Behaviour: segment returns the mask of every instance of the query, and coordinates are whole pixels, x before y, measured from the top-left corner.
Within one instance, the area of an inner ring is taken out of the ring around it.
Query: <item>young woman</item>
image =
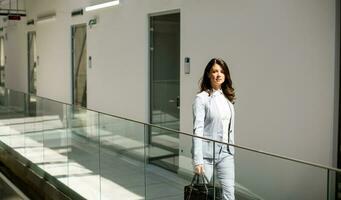
[[[235,99],[235,94],[227,64],[222,59],[214,58],[209,61],[206,67],[201,82],[201,89],[199,94],[197,94],[193,104],[193,127],[195,135],[227,143],[234,144],[234,108],[233,104]],[[213,174],[213,170],[216,170],[216,173],[222,187],[222,197],[226,200],[234,200],[234,156],[233,158],[234,150],[232,146],[216,143],[215,148],[213,148],[213,142],[197,138],[194,138],[193,143],[193,158],[195,173],[200,174],[204,174],[210,181]]]

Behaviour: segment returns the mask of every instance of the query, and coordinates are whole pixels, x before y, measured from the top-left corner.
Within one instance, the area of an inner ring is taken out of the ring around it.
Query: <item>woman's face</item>
[[[214,64],[210,70],[209,75],[209,77],[212,88],[216,89],[216,90],[220,89],[222,84],[225,80],[225,76],[224,71],[220,65],[216,64]]]

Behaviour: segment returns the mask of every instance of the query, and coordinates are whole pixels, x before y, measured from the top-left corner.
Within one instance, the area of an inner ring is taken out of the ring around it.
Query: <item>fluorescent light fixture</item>
[[[39,15],[37,18],[37,24],[40,23],[42,23],[55,20],[56,18],[56,13],[48,13],[50,14]]]
[[[91,6],[86,7],[85,10],[86,11],[92,11],[98,9],[109,7],[119,5],[120,1],[119,3],[119,0],[116,0],[112,1],[104,3]]]

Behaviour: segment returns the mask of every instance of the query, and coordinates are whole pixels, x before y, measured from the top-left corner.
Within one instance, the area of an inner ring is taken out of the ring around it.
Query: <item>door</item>
[[[176,13],[164,14],[160,15],[150,16],[149,20],[150,24],[150,123],[164,127],[170,128],[175,130],[179,130],[180,92],[180,86],[179,82],[180,78],[180,13]],[[173,171],[177,171],[178,167],[179,143],[179,138],[178,134],[160,129],[154,128],[149,129],[149,144],[151,148],[149,150],[149,162]]]
[[[28,54],[27,52],[28,58],[28,91],[29,95],[27,95],[27,100],[28,98],[27,105],[27,111],[30,116],[35,116],[36,114],[36,106],[37,102],[36,102],[37,86],[36,81],[37,83],[37,59],[36,38],[36,32],[32,31],[27,33],[27,40]]]
[[[5,61],[4,44],[4,37],[2,36],[0,36],[0,105],[6,105],[6,98],[5,79]]]
[[[85,107],[87,106],[87,62],[86,58],[87,54],[86,41],[86,33],[87,29],[86,24],[80,24],[78,25],[73,25],[71,29],[72,29],[72,96],[73,104]]]
[[[28,49],[28,83],[29,89],[28,87],[28,92],[32,94],[37,94],[36,83],[36,78],[37,80],[36,73],[37,64],[36,45],[36,33],[34,32],[29,32],[27,33]]]
[[[2,35],[0,38],[0,85],[1,87],[5,87],[5,62],[4,45],[4,38]]]

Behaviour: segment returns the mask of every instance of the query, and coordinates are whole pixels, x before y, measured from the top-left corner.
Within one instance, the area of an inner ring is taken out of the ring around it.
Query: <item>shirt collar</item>
[[[223,94],[223,93],[222,89],[217,90],[213,89],[212,90],[212,96],[215,96]]]

